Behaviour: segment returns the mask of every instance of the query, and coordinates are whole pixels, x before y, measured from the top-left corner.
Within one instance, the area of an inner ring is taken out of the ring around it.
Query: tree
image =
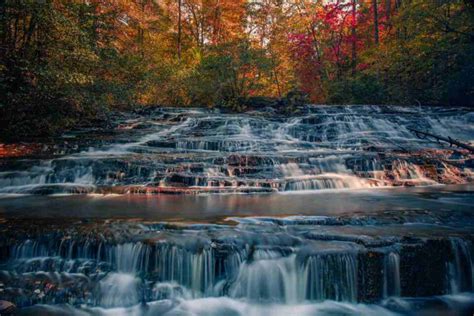
[[[94,121],[111,109],[123,109],[152,104],[226,106],[241,110],[249,98],[259,96],[281,99],[299,89],[315,103],[375,103],[473,105],[474,45],[474,3],[466,0],[428,1],[418,0],[336,0],[324,1],[302,0],[98,0],[76,1],[48,0],[2,0],[0,4],[0,122],[5,134],[20,135],[36,130],[44,134],[51,134],[68,127]]]
[[[195,83],[191,92],[192,103],[197,104],[226,106],[237,110],[244,102],[246,98],[254,95],[258,95],[258,91],[262,88],[262,82],[270,75],[271,65],[270,60],[265,56],[265,52],[260,49],[252,48],[249,42],[245,40],[231,42],[216,46],[210,49],[196,70],[190,81]]]

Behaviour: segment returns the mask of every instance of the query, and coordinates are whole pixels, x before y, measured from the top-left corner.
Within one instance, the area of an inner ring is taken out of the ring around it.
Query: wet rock
[[[402,295],[414,297],[440,295],[449,293],[448,268],[448,263],[454,259],[449,241],[436,239],[430,239],[423,243],[411,245],[403,245],[400,252],[400,278]]]
[[[374,302],[379,300],[383,297],[384,273],[383,275],[384,267],[384,253],[373,251],[359,253],[358,268],[358,300],[364,302]]]
[[[97,305],[101,302],[97,286],[111,273],[133,274],[144,281],[139,288],[149,294],[156,282],[178,282],[169,289],[175,294],[181,291],[179,286],[206,295],[216,295],[210,290],[220,284],[218,295],[249,295],[235,288],[239,273],[248,273],[277,273],[262,276],[261,282],[293,275],[297,281],[291,291],[312,300],[332,299],[365,302],[376,302],[389,295],[397,295],[417,297],[472,290],[472,241],[468,234],[431,238],[425,238],[423,228],[412,227],[406,237],[402,227],[383,224],[378,232],[375,219],[370,226],[353,226],[342,217],[336,219],[295,217],[277,218],[243,218],[237,227],[212,224],[180,224],[109,220],[105,221],[87,220],[38,221],[33,224],[24,220],[13,220],[2,224],[2,240],[9,249],[7,263],[0,266],[0,289],[5,289],[3,297],[23,307],[38,303],[60,303]],[[274,295],[260,283],[262,298],[279,301],[283,292],[275,288]],[[448,230],[438,230],[432,227],[430,235],[447,234]],[[239,283],[247,280],[241,274]]]
[[[0,315],[10,316],[11,315],[15,315],[17,314],[17,310],[16,306],[12,303],[7,301],[1,300],[0,301]]]
[[[113,129],[94,130],[89,128],[69,132],[61,137],[41,144],[42,153],[27,160],[13,157],[0,159],[0,194],[35,194],[48,195],[61,193],[76,194],[99,193],[139,194],[150,193],[149,187],[171,177],[167,190],[156,189],[153,193],[210,193],[209,184],[212,192],[220,192],[217,187],[247,187],[246,191],[253,192],[251,186],[271,188],[277,191],[343,189],[401,186],[431,185],[441,183],[465,183],[474,180],[469,169],[472,163],[469,153],[444,148],[426,140],[414,140],[412,134],[406,131],[406,127],[416,124],[425,129],[442,129],[454,121],[458,122],[459,138],[472,139],[469,131],[471,112],[463,110],[443,113],[434,108],[425,108],[416,115],[405,111],[386,112],[383,107],[369,106],[342,107],[338,106],[295,106],[300,112],[290,115],[268,115],[273,111],[259,110],[242,114],[231,114],[201,109],[155,108],[126,114],[120,113],[113,117]],[[288,108],[295,108],[290,103],[301,99],[298,93],[290,93],[286,99]],[[255,102],[268,109],[268,100],[255,98]]]

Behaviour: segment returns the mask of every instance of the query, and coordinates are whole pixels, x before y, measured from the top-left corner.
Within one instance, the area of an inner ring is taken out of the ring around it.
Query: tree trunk
[[[373,5],[374,21],[374,42],[377,46],[379,42],[379,34],[378,15],[378,7],[377,0],[372,0]]]
[[[2,56],[6,52],[7,40],[8,37],[7,34],[9,28],[7,16],[6,0],[0,0],[0,24],[2,29],[0,31],[0,56]]]
[[[352,53],[351,60],[352,72],[354,75],[356,71],[357,59],[357,50],[356,43],[357,45],[356,35],[357,37],[356,30],[357,14],[356,9],[357,11],[356,4],[356,0],[352,0],[352,27],[351,31],[352,41]]]
[[[138,32],[139,51],[142,58],[144,58],[144,37],[145,31],[143,26],[141,25],[139,25]],[[144,18],[146,5],[146,0],[142,0],[141,5],[141,18]]]
[[[466,143],[461,142],[452,138],[449,136],[445,136],[445,137],[430,133],[421,131],[416,129],[408,128],[408,130],[412,131],[419,139],[430,138],[435,139],[437,142],[442,141],[446,142],[450,144],[450,146],[455,146],[468,150],[472,153],[474,153],[474,147]]]
[[[178,0],[178,32],[177,47],[177,51],[178,59],[180,62],[181,58],[181,38],[182,32],[181,19],[181,14],[182,0]]]
[[[269,51],[270,53],[272,65],[273,71],[274,76],[276,85],[277,87],[277,92],[280,99],[282,96],[280,84],[278,77],[276,64],[274,55],[272,50],[270,49]]]
[[[385,0],[385,16],[387,21],[389,20],[391,13],[391,0]]]

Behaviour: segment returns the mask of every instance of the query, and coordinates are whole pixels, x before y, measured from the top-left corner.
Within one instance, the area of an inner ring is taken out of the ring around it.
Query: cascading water
[[[291,119],[268,111],[257,111],[245,114],[227,114],[216,111],[184,109],[154,109],[120,122],[108,138],[89,148],[85,147],[52,157],[43,156],[0,160],[0,211],[6,214],[0,222],[0,300],[10,301],[31,314],[104,315],[332,315],[347,314],[382,315],[426,313],[439,308],[470,315],[474,309],[474,222],[471,214],[472,196],[468,184],[455,189],[432,185],[468,183],[472,181],[472,154],[418,137],[407,129],[413,127],[437,134],[448,133],[467,143],[474,140],[474,115],[469,109],[443,110],[429,107],[412,110],[395,107],[359,106],[351,107],[307,106]],[[122,196],[135,193],[232,193],[293,192],[285,194],[170,196]],[[392,186],[431,186],[426,188],[362,191],[360,196],[350,190]],[[64,195],[79,193],[89,196],[8,197],[19,194]],[[43,218],[23,218],[50,207],[56,209]],[[346,192],[292,195],[296,191],[335,190]],[[400,197],[406,204],[396,204]],[[149,213],[139,213],[145,207]]]
[[[448,111],[427,107],[411,111],[395,107],[359,106],[348,107],[308,106],[298,116],[289,118],[271,115],[266,112],[254,112],[247,114],[225,114],[203,110],[160,109],[132,118],[127,129],[127,122],[119,124],[116,130],[119,136],[89,149],[52,159],[32,159],[0,164],[0,194],[119,193],[241,192],[258,192],[370,188],[374,187],[428,185],[443,183],[464,183],[472,180],[472,173],[468,163],[469,153],[454,150],[438,143],[417,138],[408,128],[412,128],[437,133],[451,131],[455,137],[468,143],[473,140],[474,114],[468,110],[460,109]]]
[[[464,240],[460,238],[451,238],[450,241],[454,259],[449,264],[449,292],[454,294],[466,291],[474,291],[474,258],[472,254],[472,242]]]
[[[257,250],[254,254],[254,258],[251,262],[242,264],[240,268],[234,284],[232,286],[229,293],[231,297],[240,298],[244,297],[249,300],[270,301],[293,303],[297,302],[298,284],[298,271],[294,255],[289,257],[283,257],[278,252]]]
[[[106,308],[115,307],[127,307],[135,305],[139,303],[141,298],[139,289],[140,287],[140,280],[132,274],[118,273],[111,273],[99,282],[100,299],[97,304]]]
[[[303,278],[305,294],[303,298],[311,300],[323,300],[329,297],[333,297],[338,301],[346,301],[353,302],[357,301],[357,260],[354,254],[349,253],[335,254],[326,254],[311,256],[305,264]],[[334,282],[334,280],[340,280],[340,282]]]
[[[384,259],[384,297],[395,296],[401,296],[400,273],[400,255],[395,252],[389,252]]]
[[[402,239],[400,227],[386,226],[383,230],[387,233],[375,236],[360,218],[356,226],[346,225],[347,221],[342,218],[292,216],[285,218],[261,218],[229,219],[238,222],[237,226],[190,225],[177,228],[164,223],[146,224],[129,222],[77,223],[65,224],[65,229],[53,230],[46,224],[27,239],[17,241],[9,238],[7,249],[0,247],[0,252],[8,254],[0,263],[0,284],[4,298],[11,300],[20,306],[29,306],[33,304],[69,304],[91,308],[120,309],[127,314],[142,303],[148,306],[169,300],[178,304],[178,310],[203,299],[215,298],[219,304],[230,298],[229,304],[249,304],[254,307],[283,304],[297,308],[304,305],[313,306],[328,300],[353,304],[396,297],[412,290],[412,279],[420,274],[420,264],[427,277],[439,275],[425,285],[418,284],[419,296],[445,294],[447,283],[450,293],[472,292],[473,278],[473,248],[469,236],[440,238],[445,231],[431,226],[433,238],[428,243],[424,226],[410,228],[410,240]],[[424,264],[426,253],[435,251],[447,243],[453,256],[438,256]],[[363,228],[366,235],[362,237],[351,230]],[[96,231],[108,231],[107,235],[93,237]],[[367,219],[375,230],[378,224],[371,219]],[[135,314],[146,315],[145,311],[139,310]],[[18,296],[17,287],[23,290]],[[416,234],[421,234],[422,238],[415,238]]]
[[[176,282],[187,287],[195,297],[199,297],[203,294],[211,295],[214,289],[215,267],[215,259],[212,248],[208,249],[203,249],[201,252],[195,253],[175,245],[163,244],[157,248],[155,255],[155,268],[157,271],[159,280],[168,282],[169,281]]]

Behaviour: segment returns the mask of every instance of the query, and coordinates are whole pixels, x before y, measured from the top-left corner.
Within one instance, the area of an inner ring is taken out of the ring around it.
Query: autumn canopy
[[[312,103],[474,105],[474,3],[468,0],[246,0],[81,0],[71,1],[49,0],[0,1],[1,32],[0,71],[0,109],[4,125],[21,134],[24,121],[35,125],[44,134],[52,133],[58,128],[97,118],[111,108],[128,108],[140,105],[197,106],[217,106],[242,111],[253,97],[282,98],[295,91]]]

